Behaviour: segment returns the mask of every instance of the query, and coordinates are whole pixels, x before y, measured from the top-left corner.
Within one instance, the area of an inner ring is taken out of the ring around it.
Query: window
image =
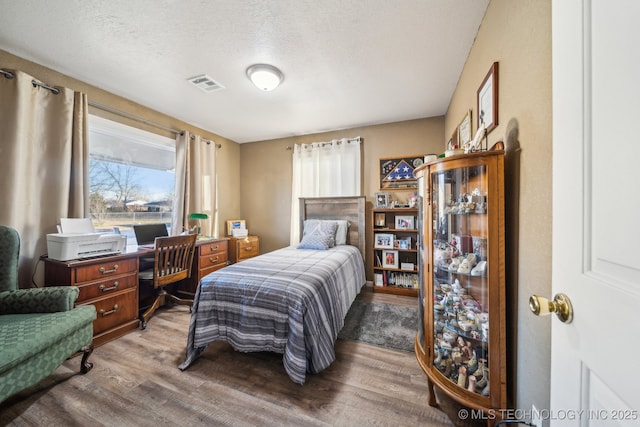
[[[171,226],[175,176],[175,140],[95,116],[89,116],[89,141],[90,163],[89,179],[90,189],[90,213],[95,229],[101,231],[111,231],[116,226],[121,233],[127,235],[129,243],[135,243],[132,225],[136,224],[153,223],[166,223],[168,230]]]

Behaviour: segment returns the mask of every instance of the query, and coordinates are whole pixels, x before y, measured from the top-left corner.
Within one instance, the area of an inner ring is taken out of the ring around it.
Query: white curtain
[[[298,144],[294,145],[293,160],[290,245],[295,245],[300,241],[299,218],[299,198],[308,197],[360,196],[361,192],[361,137],[308,144]]]
[[[204,139],[185,131],[176,137],[176,173],[172,228],[172,234],[179,234],[184,230],[199,224],[201,232],[204,236],[218,237],[218,229],[217,188],[216,165],[216,143]],[[198,224],[189,220],[190,213],[204,213],[208,215],[208,220],[199,220]]]
[[[0,193],[2,197],[2,207],[0,211],[0,223],[14,228],[18,231],[21,241],[19,268],[20,287],[28,287],[32,277],[36,277],[36,283],[42,283],[42,271],[35,273],[39,257],[47,252],[46,234],[56,232],[56,226],[63,217],[87,217],[89,213],[87,123],[88,108],[86,95],[67,88],[57,87],[55,89],[44,87],[31,76],[21,71],[4,70],[0,75]]]

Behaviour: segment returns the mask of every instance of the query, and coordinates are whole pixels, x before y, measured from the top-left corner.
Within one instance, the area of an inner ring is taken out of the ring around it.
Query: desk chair
[[[190,277],[197,235],[192,234],[168,237],[159,237],[155,238],[154,264],[152,269],[140,271],[139,276],[140,285],[152,285],[156,293],[154,302],[140,317],[141,324],[140,328],[145,329],[148,321],[157,309],[166,304],[167,299],[180,305],[192,305],[194,300],[181,299],[167,292],[164,287],[168,285]]]

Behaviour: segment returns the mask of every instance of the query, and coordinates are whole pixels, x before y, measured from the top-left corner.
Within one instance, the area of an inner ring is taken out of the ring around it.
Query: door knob
[[[529,307],[533,314],[538,315],[548,315],[551,313],[555,313],[560,320],[565,323],[571,323],[573,316],[573,310],[571,302],[567,295],[560,293],[555,295],[553,301],[551,301],[547,298],[535,295],[530,296],[529,301]]]

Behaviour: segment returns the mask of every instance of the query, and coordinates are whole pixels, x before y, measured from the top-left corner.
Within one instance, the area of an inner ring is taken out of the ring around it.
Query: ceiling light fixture
[[[255,64],[249,67],[248,67],[246,72],[249,79],[253,82],[255,86],[264,91],[270,91],[276,88],[282,81],[284,77],[281,71],[277,68],[271,65],[265,64]]]

